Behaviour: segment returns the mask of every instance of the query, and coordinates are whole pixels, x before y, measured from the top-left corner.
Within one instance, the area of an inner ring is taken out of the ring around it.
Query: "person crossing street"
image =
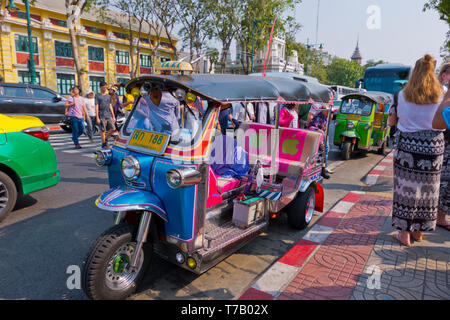
[[[108,91],[107,83],[103,81],[100,85],[100,91],[95,97],[96,121],[100,126],[101,131],[102,147],[108,147],[108,140],[110,136],[114,133],[115,129],[115,123],[116,121],[112,105],[111,97]]]

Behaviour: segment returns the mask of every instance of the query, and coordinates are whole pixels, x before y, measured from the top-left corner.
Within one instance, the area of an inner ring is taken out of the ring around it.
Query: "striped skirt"
[[[439,202],[439,194],[441,175],[445,146],[444,134],[434,130],[411,133],[398,132],[397,148],[394,155],[394,194],[392,220],[392,226],[399,230],[408,231],[431,231],[435,229]]]

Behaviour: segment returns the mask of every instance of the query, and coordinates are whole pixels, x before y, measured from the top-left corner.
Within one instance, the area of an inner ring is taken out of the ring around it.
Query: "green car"
[[[42,121],[35,117],[29,116],[7,116],[0,113],[0,221],[2,221],[13,209],[19,197],[36,191],[56,185],[60,179],[59,170],[57,166],[56,157],[54,150],[48,141],[49,133]]]
[[[376,150],[381,154],[385,153],[389,138],[390,128],[387,123],[389,107],[392,101],[392,95],[387,93],[379,92],[366,92],[364,93],[351,94],[343,97],[342,102],[335,121],[335,127],[334,144],[342,149],[342,158],[346,160],[350,159],[353,151],[359,150],[365,152]]]

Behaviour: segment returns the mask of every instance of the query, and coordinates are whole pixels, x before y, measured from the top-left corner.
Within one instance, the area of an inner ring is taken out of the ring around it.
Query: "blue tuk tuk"
[[[310,222],[315,210],[323,212],[324,194],[321,184],[321,172],[324,159],[324,133],[295,128],[282,128],[278,126],[281,104],[320,104],[329,109],[333,102],[332,93],[327,87],[317,84],[300,82],[288,79],[267,78],[232,75],[152,75],[129,80],[127,88],[139,87],[141,93],[112,147],[94,152],[96,165],[107,167],[110,189],[99,196],[95,203],[99,208],[115,213],[114,225],[102,234],[93,245],[84,263],[83,272],[83,290],[91,299],[123,299],[133,293],[147,270],[151,256],[155,253],[181,267],[199,274],[209,269],[256,237],[267,228],[271,218],[276,218],[283,212],[287,213],[289,225],[297,229],[305,228]],[[239,127],[223,136],[217,128],[219,112],[236,104],[260,103],[277,103],[273,123],[241,122]]]

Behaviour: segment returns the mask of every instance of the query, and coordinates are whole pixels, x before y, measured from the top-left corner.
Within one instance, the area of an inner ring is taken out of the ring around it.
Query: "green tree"
[[[240,30],[237,35],[237,40],[243,54],[239,57],[245,74],[250,73],[252,60],[252,52],[258,52],[262,50],[266,47],[269,37],[271,29],[270,22],[277,19],[274,31],[275,35],[283,34],[286,23],[287,13],[292,12],[296,4],[301,2],[301,0],[244,0],[243,15],[240,24]]]
[[[65,0],[65,4],[67,20],[67,25],[69,32],[74,60],[75,69],[77,74],[78,84],[80,88],[83,95],[85,93],[87,88],[84,87],[84,81],[82,81],[83,77],[88,73],[85,65],[84,67],[81,63],[79,52],[77,30],[81,28],[80,21],[81,15],[86,11],[90,9],[96,2],[95,0]]]
[[[180,23],[182,26],[180,32],[183,42],[183,44],[189,46],[189,62],[192,62],[195,53],[199,57],[202,53],[204,47],[206,47],[206,40],[210,38],[211,32],[208,17],[209,19],[209,10],[210,2],[207,0],[171,0],[172,5],[175,10]]]
[[[430,10],[434,10],[438,12],[441,20],[446,21],[450,28],[450,0],[428,0],[424,6],[423,11]],[[442,57],[445,59],[450,58],[450,31],[447,32],[447,37],[444,44],[441,49]]]
[[[221,41],[220,68],[220,72],[224,74],[226,67],[228,54],[232,42],[235,38],[240,29],[240,22],[243,18],[243,0],[213,0],[209,2],[209,10],[210,14],[209,19],[209,24],[210,28],[206,29],[210,32],[210,38],[215,38]]]
[[[212,71],[212,68],[219,62],[219,58],[220,54],[218,49],[216,48],[211,48],[211,47],[206,50],[206,56],[208,59],[210,63],[209,73],[213,72]]]
[[[382,60],[377,61],[373,60],[368,60],[366,64],[364,65],[364,69],[368,69],[367,68],[376,66],[380,64],[384,64],[388,63]]]
[[[364,74],[364,67],[360,65],[356,62],[347,60],[342,58],[334,57],[331,64],[326,67],[327,76],[328,78],[328,84],[333,85],[339,85],[351,87],[354,87],[355,83],[358,79],[362,78]]]

